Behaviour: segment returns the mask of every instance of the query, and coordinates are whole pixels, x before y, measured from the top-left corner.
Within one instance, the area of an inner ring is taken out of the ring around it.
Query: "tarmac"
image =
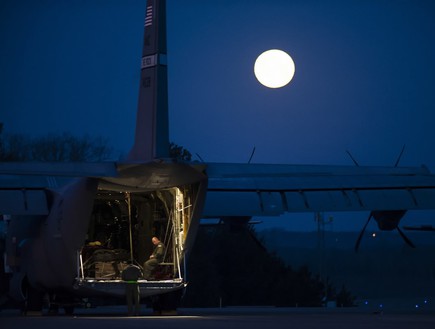
[[[278,329],[282,328],[303,329],[338,329],[347,328],[358,329],[362,328],[391,329],[435,329],[435,309],[415,310],[411,311],[395,310],[388,311],[361,307],[353,308],[295,308],[257,307],[240,307],[193,309],[179,309],[176,315],[155,316],[150,309],[142,309],[141,315],[133,317],[126,316],[126,306],[113,306],[87,309],[77,309],[74,315],[70,316],[62,314],[51,316],[44,314],[22,316],[17,310],[4,310],[0,312],[0,328],[16,328],[73,329],[78,328],[83,329],[142,328],[164,329],[176,328],[181,329],[185,328],[194,329],[198,328],[223,329],[235,328],[240,329]]]

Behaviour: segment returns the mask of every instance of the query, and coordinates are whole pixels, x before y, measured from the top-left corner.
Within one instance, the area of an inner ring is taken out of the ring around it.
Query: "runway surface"
[[[195,309],[179,309],[178,315],[166,316],[158,316],[152,315],[150,309],[143,310],[141,315],[136,317],[127,317],[124,306],[77,310],[75,315],[69,316],[61,314],[56,316],[40,315],[21,316],[18,311],[8,310],[0,312],[0,328],[17,328],[72,329],[78,328],[83,329],[142,328],[164,329],[176,328],[180,329],[185,328],[194,329],[198,328],[223,329],[237,328],[242,329],[277,329],[281,328],[304,329],[338,329],[345,328],[356,329],[365,328],[388,329],[435,329],[435,311],[415,312],[375,312],[358,308],[346,309],[296,308],[269,308],[257,307],[249,308]]]

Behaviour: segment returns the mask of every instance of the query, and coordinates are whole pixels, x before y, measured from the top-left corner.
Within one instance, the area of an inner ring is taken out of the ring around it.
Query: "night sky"
[[[353,164],[345,150],[350,151],[361,165],[394,165],[403,145],[407,147],[400,164],[406,166],[426,165],[435,173],[435,1],[417,0],[167,0],[170,139],[208,162],[247,162],[254,146],[256,150],[252,162],[300,164]],[[135,122],[145,6],[146,0],[62,0],[0,0],[0,122],[4,122],[6,133],[28,133],[32,135],[68,131],[78,135],[88,134],[107,137],[114,147],[116,156],[127,153],[133,141]],[[252,68],[259,53],[272,48],[282,49],[292,56],[297,69],[291,84],[279,89],[268,89],[257,82]],[[361,228],[367,213],[338,214],[334,228]],[[435,218],[433,212],[417,213],[417,221],[411,222],[412,213],[404,220],[403,224],[423,224]],[[301,222],[288,215],[284,221],[288,227],[301,228]],[[313,214],[303,216],[308,229],[315,228]],[[267,222],[275,226],[276,220]]]

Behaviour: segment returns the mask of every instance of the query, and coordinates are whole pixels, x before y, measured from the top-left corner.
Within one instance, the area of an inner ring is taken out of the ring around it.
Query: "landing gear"
[[[177,315],[177,309],[180,303],[182,295],[182,290],[162,294],[151,297],[151,301],[154,315]]]
[[[26,297],[24,303],[23,301],[22,310],[22,314],[25,315],[42,315],[43,303],[44,294],[31,286],[27,284],[25,288],[25,295]]]
[[[62,307],[64,310],[65,315],[73,315],[76,303],[75,303],[73,298],[66,296],[61,296],[53,294],[49,296],[49,307],[48,314],[51,315],[58,315],[59,313],[59,309]]]
[[[73,315],[74,311],[74,306],[72,305],[66,305],[68,306],[64,306],[64,310],[66,315]]]

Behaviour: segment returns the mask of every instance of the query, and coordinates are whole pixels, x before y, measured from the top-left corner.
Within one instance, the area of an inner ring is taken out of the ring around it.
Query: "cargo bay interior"
[[[152,253],[154,247],[151,242],[153,236],[158,237],[166,246],[164,258],[153,275],[153,280],[169,280],[181,277],[180,262],[182,258],[184,239],[189,227],[191,213],[190,186],[180,188],[176,187],[164,190],[141,192],[124,192],[100,190],[95,200],[92,214],[85,243],[79,255],[78,266],[78,277],[82,280],[120,280],[122,271],[130,261],[137,265],[142,266]]]

